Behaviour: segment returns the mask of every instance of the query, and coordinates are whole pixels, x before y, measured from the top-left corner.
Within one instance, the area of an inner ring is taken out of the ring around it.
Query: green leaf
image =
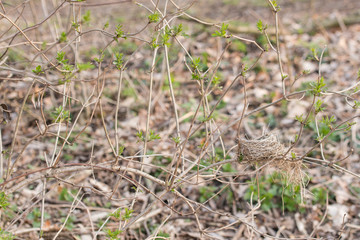
[[[312,48],[311,51],[313,55],[314,59],[317,59],[315,60],[319,61],[318,54],[317,55],[317,50],[314,48]]]
[[[278,5],[277,0],[273,0],[271,1],[276,10],[279,11],[280,9],[280,7]]]
[[[282,75],[281,78],[282,76],[282,80],[286,79],[288,76],[289,75]]]
[[[332,116],[329,118],[328,116],[324,116],[320,122],[324,124],[330,129],[332,129],[332,123],[336,121],[334,116]]]
[[[109,26],[109,21],[108,21],[104,24],[103,29],[104,30],[106,30]]]
[[[125,207],[125,212],[123,216],[122,215],[122,219],[123,221],[128,220],[130,219],[134,210],[126,208]]]
[[[326,108],[322,107],[323,101],[319,99],[318,99],[315,104],[315,114],[316,114],[325,110],[325,109]]]
[[[153,37],[150,43],[152,49],[154,49],[160,46],[157,44],[157,40],[154,36],[154,39]]]
[[[68,189],[67,188],[63,188],[60,193],[59,196],[59,200],[64,201],[72,202],[74,199],[68,191]]]
[[[57,52],[57,55],[56,60],[57,60],[59,64],[64,64],[68,62],[68,59],[65,59],[65,52],[61,51],[62,52]]]
[[[237,170],[232,167],[231,163],[227,163],[223,165],[222,168],[224,172],[237,172]]]
[[[181,142],[181,138],[179,137],[172,137],[172,140],[176,143],[174,144],[179,144]]]
[[[15,236],[11,233],[3,230],[3,229],[0,228],[0,240],[11,240],[15,239],[16,236]]]
[[[221,31],[215,31],[214,35],[213,33],[212,36],[217,37],[223,37],[223,38],[227,37],[227,32],[226,32],[228,28],[229,24],[222,23],[220,30]]]
[[[137,138],[138,136],[138,141],[136,142],[141,142],[139,141],[145,142],[145,137],[143,136],[143,132],[142,131],[138,131],[136,134]]]
[[[315,140],[319,142],[321,142],[324,138],[325,137],[321,132]]]
[[[263,32],[264,28],[263,29],[263,24],[261,20],[258,20],[257,25],[257,29],[261,32]]]
[[[0,191],[0,209],[6,209],[9,205],[10,204],[8,198],[9,197],[5,194],[6,193],[2,191],[1,193]]]
[[[326,84],[325,85],[324,79],[322,76],[318,81],[312,82],[309,83],[310,89],[310,93],[316,96],[321,96],[319,95],[323,92],[325,92],[325,88]]]
[[[115,61],[114,59],[113,63],[119,71],[120,70],[121,70],[123,66],[124,60],[123,53],[115,53]]]
[[[66,42],[67,40],[67,36],[65,32],[62,32],[59,38],[59,43]]]
[[[124,146],[120,146],[119,149],[118,154],[119,156],[122,155],[123,152],[125,148]]]
[[[95,61],[98,63],[99,63],[103,62],[104,58],[104,54],[102,52],[99,58],[95,57],[94,60]]]
[[[344,131],[350,131],[352,126],[356,124],[356,122],[354,122],[348,123],[350,122],[346,123],[346,127],[345,127]]]
[[[105,230],[107,237],[109,237],[110,240],[117,240],[121,238],[118,238],[118,234],[119,236],[123,231],[116,229],[118,230],[111,231],[110,229],[106,229],[108,230]]]
[[[116,28],[115,31],[115,35],[114,40],[118,41],[119,38],[122,38],[126,39],[126,37],[123,30],[122,29],[123,26],[119,24]]]
[[[121,213],[121,209],[120,208],[118,209],[114,212],[109,215],[110,216],[111,216],[119,220],[120,220]]]
[[[34,69],[31,71],[37,75],[39,75],[45,72],[43,71],[41,65],[39,65]]]
[[[92,11],[88,10],[86,12],[82,17],[83,23],[88,25],[90,24],[91,16],[91,12]]]
[[[95,68],[95,67],[92,63],[88,62],[86,63],[81,63],[77,64],[77,67],[79,71],[90,70]]]
[[[156,10],[154,13],[149,15],[148,17],[149,23],[155,23],[159,21],[160,15]]]
[[[353,108],[356,109],[360,108],[360,101],[356,101],[355,99]]]
[[[161,45],[166,46],[164,45],[169,46],[171,45],[169,42],[170,38],[170,34],[166,32],[162,34],[161,35]]]
[[[64,110],[62,105],[57,108],[51,114],[51,116],[55,123],[62,122],[62,121],[69,122],[71,121],[70,112],[68,110]]]
[[[153,130],[150,130],[149,133],[150,133],[149,138],[148,142],[149,141],[156,140],[156,139],[160,139],[162,138],[158,135],[160,134],[155,134]]]
[[[72,22],[72,26],[75,30],[75,31],[79,32],[79,30],[80,24],[78,22],[74,21]]]
[[[182,24],[177,25],[179,26],[174,26],[172,29],[171,33],[173,34],[170,34],[174,37],[178,35],[183,31],[183,27]]]

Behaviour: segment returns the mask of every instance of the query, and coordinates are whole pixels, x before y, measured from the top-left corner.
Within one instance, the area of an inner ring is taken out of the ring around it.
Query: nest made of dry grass
[[[287,150],[274,134],[268,133],[257,139],[239,139],[239,153],[242,157],[242,163],[247,164],[253,166],[262,166],[267,164],[282,173],[285,178],[289,183],[296,184],[301,184],[303,181],[302,162],[298,160],[292,158],[289,153],[286,154]]]

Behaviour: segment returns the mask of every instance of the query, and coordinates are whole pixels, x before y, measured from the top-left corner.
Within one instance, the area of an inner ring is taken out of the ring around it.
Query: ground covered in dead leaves
[[[353,0],[339,6],[321,0],[299,1],[279,1],[279,25],[277,30],[270,1],[250,0],[240,2],[231,0],[217,1],[106,1],[99,3],[95,1],[19,1],[2,1],[0,36],[1,57],[0,64],[1,156],[0,239],[318,239],[360,239],[360,205],[359,118],[360,36],[359,3]],[[260,18],[267,30],[262,33],[256,27]],[[279,35],[277,46],[276,29]],[[222,22],[225,33],[221,33]]]

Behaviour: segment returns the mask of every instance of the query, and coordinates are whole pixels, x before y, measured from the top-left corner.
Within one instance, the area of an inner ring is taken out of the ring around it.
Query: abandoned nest
[[[278,141],[277,137],[273,134],[267,134],[257,139],[247,140],[249,139],[239,139],[239,153],[242,157],[242,163],[247,164],[253,166],[262,166],[267,164],[282,173],[282,174],[289,183],[297,185],[302,183],[303,179],[303,173],[301,168],[302,162],[296,159],[295,160],[291,157],[289,153],[285,155],[287,150],[283,144]]]

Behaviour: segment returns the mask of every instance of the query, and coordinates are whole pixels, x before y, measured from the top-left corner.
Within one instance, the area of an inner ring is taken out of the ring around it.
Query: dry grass
[[[302,161],[293,158],[286,148],[278,139],[275,134],[269,133],[255,139],[251,139],[251,140],[243,138],[239,140],[239,150],[242,159],[242,163],[252,166],[260,166],[268,165],[269,167],[273,167],[281,173],[285,177],[286,181],[290,184],[298,185],[303,183]]]

